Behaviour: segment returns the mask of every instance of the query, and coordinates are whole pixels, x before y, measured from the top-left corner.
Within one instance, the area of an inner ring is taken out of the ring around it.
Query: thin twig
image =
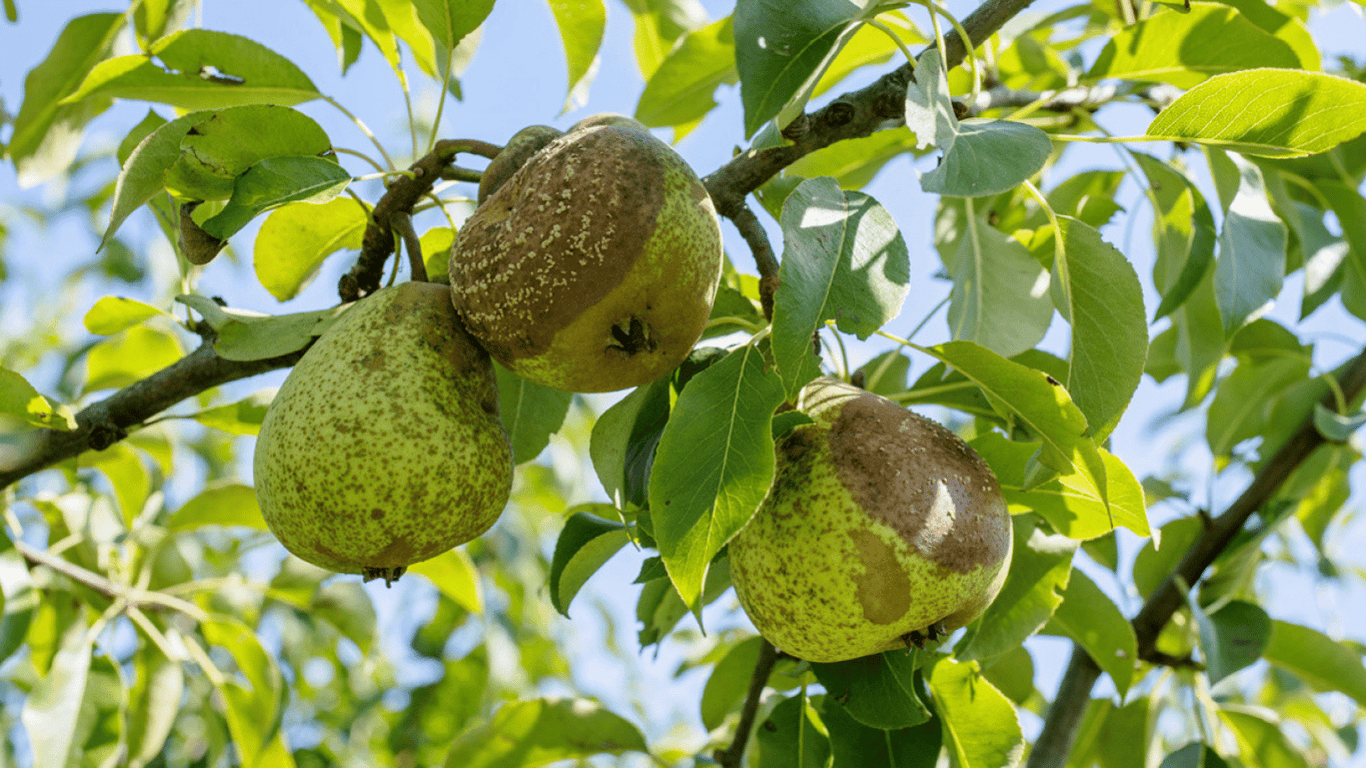
[[[44,566],[62,574],[90,588],[112,600],[123,602],[125,608],[149,608],[161,610],[172,609],[179,611],[199,621],[208,621],[208,615],[196,605],[175,597],[156,592],[128,587],[118,584],[107,578],[48,552],[31,546],[21,540],[14,540],[14,547],[30,564]]]
[[[407,253],[413,282],[428,282],[424,259],[419,238],[413,226],[410,212],[399,211],[393,214],[390,219],[392,227],[397,230],[404,244],[404,248]]]
[[[761,697],[777,659],[777,650],[767,639],[762,641],[746,699],[732,744],[727,748],[718,750],[713,754],[717,763],[728,768],[739,768],[757,713]]]
[[[742,204],[732,215],[732,220],[752,251],[759,274],[759,287],[761,303],[765,317],[771,321],[773,313],[774,294],[779,284],[779,262],[769,241],[765,230],[753,210],[746,204]]]
[[[1248,521],[1273,495],[1287,478],[1319,447],[1328,442],[1315,428],[1312,412],[1292,437],[1264,464],[1241,494],[1222,514],[1212,519],[1178,565],[1149,597],[1131,623],[1135,631],[1139,658],[1152,655],[1158,634],[1184,602],[1186,596],[1177,583],[1194,585],[1199,583],[1205,572],[1232,542]],[[1061,764],[1070,751],[1091,690],[1101,672],[1083,649],[1077,646],[1028,763],[1029,768],[1046,768]],[[1353,403],[1366,387],[1366,350],[1349,363],[1340,381],[1343,396]],[[1335,397],[1332,393],[1323,400],[1326,407],[1334,407]]]

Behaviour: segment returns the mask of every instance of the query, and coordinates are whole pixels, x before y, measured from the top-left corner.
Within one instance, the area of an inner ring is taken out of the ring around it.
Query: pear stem
[[[399,234],[408,258],[413,282],[429,282],[421,247],[420,240],[412,224],[411,213],[404,211],[397,211],[390,218],[392,228]]]
[[[715,761],[726,768],[740,768],[748,739],[755,721],[762,693],[765,688],[778,656],[776,648],[765,638],[761,645],[746,699],[732,744],[727,748],[717,750],[714,754]]]

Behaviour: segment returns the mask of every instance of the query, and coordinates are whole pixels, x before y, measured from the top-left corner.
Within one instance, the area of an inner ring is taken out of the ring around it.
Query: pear
[[[695,173],[670,146],[631,124],[615,118],[586,124],[550,142],[482,203],[461,227],[450,260],[451,299],[468,329],[496,360],[524,378],[545,386],[573,392],[611,391],[645,384],[671,371],[688,355],[708,320],[720,277],[722,250],[719,223],[711,199]]]
[[[477,201],[482,203],[508,181],[524,163],[537,152],[563,133],[551,126],[531,125],[518,131],[483,171],[478,191]]]
[[[884,398],[834,379],[822,378],[804,387],[797,406],[814,420],[796,428],[779,442],[775,479],[766,499],[729,545],[731,574],[740,602],[760,634],[786,653],[811,662],[842,661],[933,640],[979,617],[1000,590],[1011,560],[1012,526],[1005,499],[990,468],[966,443],[948,430]]]
[[[509,497],[513,465],[509,440],[499,419],[498,397],[491,359],[460,327],[445,285],[413,282],[383,289],[348,309],[315,343],[290,373],[266,412],[255,447],[254,472],[258,502],[269,528],[292,554],[323,568],[392,581],[413,563],[428,559],[481,535],[497,520]]]

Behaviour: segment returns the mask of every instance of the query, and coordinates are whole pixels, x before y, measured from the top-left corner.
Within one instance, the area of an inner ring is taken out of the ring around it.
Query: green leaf
[[[175,533],[197,530],[205,526],[245,527],[266,530],[266,524],[257,503],[255,491],[252,487],[235,483],[208,487],[187,502],[169,518],[166,524],[168,531]]]
[[[136,451],[126,444],[119,443],[97,452],[87,452],[78,458],[80,466],[97,468],[106,475],[112,487],[125,525],[132,529],[133,520],[141,513],[151,491],[151,481],[146,467]]]
[[[46,674],[35,685],[24,703],[20,718],[28,733],[34,768],[68,768],[77,757],[76,732],[91,666],[93,640],[84,621],[76,621],[62,635],[60,646]]]
[[[690,607],[683,601],[673,583],[667,577],[667,570],[662,565],[651,567],[654,563],[663,561],[657,558],[649,558],[645,562],[637,582],[644,581],[636,610],[637,619],[643,626],[638,633],[639,643],[644,647],[662,642],[680,620],[689,613]],[[699,604],[704,606],[716,600],[732,586],[728,558],[720,557],[710,564]]]
[[[1246,154],[1270,157],[1296,157],[1323,152],[1366,132],[1366,84],[1321,73],[1272,69],[1254,69],[1215,76],[1188,91],[1165,109],[1151,123],[1145,135],[1155,139],[1196,142]]]
[[[1088,80],[1119,78],[1130,80],[1163,82],[1188,89],[1216,75],[1263,67],[1299,69],[1302,62],[1290,45],[1257,26],[1227,4],[1192,1],[1188,12],[1160,9],[1152,16],[1113,35],[1086,76]]]
[[[219,111],[194,124],[181,141],[182,154],[163,175],[166,189],[179,200],[224,200],[232,194],[236,178],[264,159],[276,157],[303,156],[321,156],[332,152],[330,138],[316,122],[302,113],[287,107],[268,105],[249,105]]]
[[[863,19],[876,15],[881,2],[871,2],[861,5],[813,0],[782,2],[778,0],[739,0],[734,12],[735,61],[740,80],[746,139],[775,117],[783,126],[801,112],[823,73]]]
[[[1005,653],[1039,631],[1049,620],[1062,602],[1072,569],[1072,558],[1079,543],[1064,536],[1045,533],[1031,515],[1017,515],[1012,518],[1014,542],[1009,574],[1000,592],[983,615],[975,632],[970,632],[954,653],[959,659],[985,661]]]
[[[590,438],[589,453],[596,473],[608,497],[620,508],[625,509],[628,505],[645,506],[647,502],[647,485],[656,447],[669,416],[671,387],[666,377],[649,384],[640,386],[608,409],[595,421]]]
[[[141,768],[154,760],[161,754],[181,707],[185,684],[185,675],[179,662],[169,659],[151,642],[140,647],[134,657],[136,683],[130,694],[128,733],[128,765],[132,768]]]
[[[263,212],[291,202],[323,203],[332,200],[348,186],[351,180],[350,175],[333,160],[307,156],[266,158],[236,178],[231,198],[219,213],[201,224],[205,231],[224,241],[243,227],[253,218]]]
[[[99,299],[87,313],[84,319],[85,328],[92,333],[103,335],[111,335],[136,325],[151,317],[160,315],[171,316],[162,310],[139,301],[122,297],[108,296]]]
[[[229,360],[247,360],[266,359],[291,353],[304,348],[315,338],[323,333],[339,316],[353,305],[349,304],[318,311],[297,313],[274,316],[223,307],[208,297],[192,295],[178,295],[175,300],[198,311],[218,334],[213,346],[218,355]]]
[[[102,96],[158,102],[189,110],[209,109],[248,104],[273,104],[290,106],[322,96],[309,78],[289,60],[249,38],[231,34],[201,29],[190,29],[171,34],[150,46],[148,54],[118,57],[102,61],[90,71],[75,93],[65,98],[61,103],[68,104],[96,96]]]
[[[499,395],[501,420],[511,441],[515,463],[521,464],[534,460],[548,444],[551,436],[560,430],[574,396],[572,393],[548,388],[525,380],[500,365],[495,365]]]
[[[121,169],[125,166],[132,153],[143,140],[156,130],[169,122],[153,109],[149,109],[147,115],[124,137],[115,153]]]
[[[815,152],[805,155],[786,169],[785,176],[776,178],[800,180],[793,177],[812,178],[827,176],[836,179],[840,187],[846,189],[858,189],[868,184],[887,163],[906,154],[914,145],[914,137],[909,131],[891,130],[880,130],[870,136],[843,140]]]
[[[374,648],[377,635],[376,614],[374,606],[361,584],[354,581],[333,580],[323,584],[314,595],[307,609],[310,615],[320,618],[330,623],[345,637],[354,642],[361,652],[368,655]]]
[[[465,0],[416,0],[412,4],[419,20],[435,41],[445,50],[450,51],[465,37],[476,30],[484,21],[492,9],[494,0],[476,0],[472,2]]]
[[[1024,740],[1016,712],[1011,703],[984,678],[973,663],[961,663],[948,658],[940,658],[929,670],[928,681],[942,725],[943,741],[949,755],[949,764],[955,768],[1014,768],[1019,765],[1023,752]]]
[[[708,731],[713,731],[722,725],[729,714],[738,710],[745,700],[762,645],[765,641],[761,636],[751,636],[732,645],[715,665],[704,686],[699,705],[702,723]]]
[[[1287,228],[1272,209],[1260,168],[1236,155],[1230,155],[1239,173],[1238,189],[1226,212],[1219,240],[1220,251],[1215,268],[1215,291],[1226,334],[1230,336],[1250,319],[1254,319],[1268,307],[1280,292],[1286,269]]]
[[[557,541],[549,572],[549,590],[553,607],[568,619],[568,606],[587,580],[624,546],[630,541],[629,533],[623,525],[609,521],[587,511],[579,511],[568,517]],[[591,505],[597,508],[608,505]]]
[[[54,402],[39,393],[19,374],[4,368],[0,368],[0,428],[7,428],[5,417],[12,417],[23,423],[38,427],[67,431],[77,428],[74,416],[67,406]]]
[[[1312,628],[1272,619],[1272,631],[1270,641],[1262,655],[1274,665],[1292,673],[1318,691],[1338,691],[1352,698],[1360,705],[1366,705],[1366,670],[1358,652]]]
[[[586,104],[588,91],[598,66],[598,55],[603,39],[606,23],[606,8],[601,0],[547,0],[557,23],[564,49],[568,73],[568,89],[563,111],[567,112]]]
[[[708,566],[713,557],[752,516],[772,482],[775,464],[771,427],[772,414],[783,399],[782,385],[776,374],[767,370],[760,351],[751,345],[743,345],[693,377],[679,397],[661,437],[649,483],[649,502],[656,540],[670,576],[686,604],[698,612]]]
[[[648,753],[644,737],[632,723],[586,699],[538,699],[505,703],[489,721],[466,730],[454,742],[444,764],[449,768],[531,768],[556,761],[606,753],[616,755],[629,751]]]
[[[868,195],[841,190],[834,179],[824,178],[805,181],[789,196],[783,210],[784,254],[779,275],[781,287],[776,293],[773,315],[773,355],[789,399],[793,399],[807,382],[819,375],[819,365],[812,350],[812,337],[829,320],[835,320],[839,329],[864,339],[898,314],[909,289],[909,259],[906,246],[890,214]]]
[[[820,702],[819,715],[828,733],[835,768],[863,766],[876,766],[888,768],[935,768],[941,751],[942,739],[940,721],[935,717],[915,727],[894,731],[887,731],[871,728],[853,719],[833,696],[825,695]]]
[[[1169,574],[1173,573],[1185,554],[1203,531],[1202,521],[1195,517],[1185,517],[1170,521],[1161,526],[1158,533],[1145,543],[1136,556],[1132,568],[1133,583],[1140,596],[1147,599]]]
[[[204,410],[188,416],[204,425],[235,435],[254,435],[258,433],[268,407],[274,395],[274,390],[262,390],[236,402]]]
[[[1089,436],[1100,443],[1118,423],[1142,377],[1149,344],[1141,284],[1131,264],[1119,251],[1103,240],[1097,230],[1071,217],[1059,217],[1064,249],[1054,261],[1051,288],[1055,304],[1072,329],[1066,387],[1076,405],[1087,418]]]
[[[939,164],[933,171],[921,175],[921,188],[927,193],[961,197],[980,197],[998,194],[1014,188],[1041,170],[1052,152],[1051,141],[1046,133],[1033,126],[1013,121],[972,118],[957,123],[955,137],[946,144],[939,144],[944,154]]]
[[[921,188],[927,192],[958,197],[975,197],[999,194],[1014,188],[1041,170],[1052,152],[1051,141],[1047,134],[1036,127],[1013,121],[974,118],[960,122],[954,113],[938,49],[932,49],[919,59],[916,67],[917,79],[908,86],[905,104],[905,122],[915,135],[918,147],[937,146],[944,154],[935,170],[920,176]]]
[[[1321,195],[1326,199],[1342,230],[1342,236],[1350,246],[1343,268],[1355,278],[1355,282],[1360,283],[1366,276],[1366,199],[1353,187],[1339,180],[1323,180],[1315,185]],[[1306,273],[1310,270],[1306,264]]]
[[[1166,757],[1158,768],[1228,768],[1227,764],[1212,748],[1205,744],[1196,742],[1189,744]]]
[[[758,728],[755,735],[754,768],[825,768],[830,762],[831,747],[812,705],[812,701],[804,694],[782,699],[774,706],[765,720]]]
[[[102,248],[111,243],[114,234],[129,215],[164,191],[164,175],[181,156],[181,142],[192,127],[214,113],[210,110],[189,113],[157,128],[139,142],[123,164],[116,183],[109,223],[105,230],[101,243]]]
[[[1085,417],[1071,400],[1066,390],[1046,374],[1000,356],[971,342],[955,341],[928,348],[914,347],[954,368],[979,388],[1000,415],[1029,429],[1043,444],[1040,460],[1044,465],[1065,475],[1079,472],[1078,482],[1087,484],[1091,493],[1102,499],[1108,499],[1104,482],[1104,463],[1093,441],[1084,435],[1087,428]]]
[[[1203,659],[1211,685],[1257,661],[1268,644],[1272,631],[1272,620],[1259,605],[1238,600],[1228,602],[1212,614],[1207,614],[1192,594],[1187,601],[1200,631],[1199,640]]]
[[[1101,669],[1110,675],[1122,699],[1125,695],[1133,679],[1137,655],[1137,641],[1131,624],[1111,599],[1083,572],[1074,569],[1062,596],[1063,601],[1053,615],[1053,623],[1082,647]]]
[[[1279,717],[1269,716],[1264,709],[1240,706],[1235,704],[1224,704],[1217,714],[1231,729],[1236,739],[1239,754],[1246,763],[1264,768],[1307,768],[1309,764],[1299,748],[1288,740],[1282,730],[1282,723]]]
[[[410,565],[407,572],[422,575],[431,581],[439,591],[470,612],[478,614],[483,612],[482,591],[477,571],[467,552],[462,548],[455,548],[433,558]]]
[[[982,671],[984,676],[1009,699],[1019,705],[1025,705],[1037,692],[1034,682],[1035,664],[1029,651],[1023,646],[1019,646],[982,665]]]
[[[82,105],[62,104],[61,100],[76,89],[89,72],[107,55],[115,37],[123,28],[126,16],[121,13],[102,13],[76,17],[67,23],[43,61],[28,72],[24,82],[24,99],[17,115],[13,117],[13,128],[4,154],[15,164],[20,188],[28,188],[68,170],[76,158],[85,125],[110,105],[106,99]]]
[[[1261,362],[1243,361],[1220,384],[1217,392],[1207,411],[1206,436],[1211,451],[1216,458],[1223,459],[1231,456],[1234,448],[1243,441],[1260,435],[1270,423],[1271,410],[1277,399],[1291,387],[1307,378],[1311,365],[1308,357],[1280,357]]]
[[[634,117],[648,126],[681,126],[699,121],[717,105],[713,94],[720,85],[733,85],[738,79],[735,63],[732,20],[728,16],[703,28],[690,32],[670,51],[647,81],[636,106]]]
[[[969,199],[962,214],[964,233],[957,241],[956,254],[942,254],[953,282],[947,318],[953,339],[972,341],[1007,358],[1034,347],[1044,336],[1052,320],[1054,308],[1048,292],[1049,274],[1019,241],[992,226],[974,213]],[[945,199],[944,206],[953,206],[956,201]]]
[[[1198,188],[1182,173],[1152,156],[1135,152],[1133,156],[1148,177],[1155,198],[1165,196],[1168,200],[1165,209],[1160,211],[1162,221],[1155,222],[1155,226],[1164,229],[1169,228],[1184,234],[1185,246],[1180,252],[1183,257],[1179,274],[1170,286],[1163,288],[1162,299],[1153,317],[1154,322],[1174,312],[1191,296],[1214,262],[1215,244],[1217,236],[1212,212]],[[1176,185],[1176,189],[1165,189],[1166,184]],[[1163,206],[1159,198],[1156,204]]]
[[[86,378],[84,388],[86,392],[126,386],[176,362],[183,357],[183,350],[177,337],[167,332],[143,326],[135,326],[108,338],[91,347],[86,358]]]
[[[1342,415],[1329,410],[1321,404],[1316,404],[1314,412],[1314,423],[1317,430],[1325,439],[1335,442],[1346,442],[1359,429],[1366,424],[1366,413],[1359,412],[1349,415]]]
[[[835,663],[811,663],[812,671],[831,697],[856,721],[866,726],[883,730],[896,730],[916,726],[929,720],[930,714],[916,692],[914,676],[920,662],[918,655],[897,650]]]

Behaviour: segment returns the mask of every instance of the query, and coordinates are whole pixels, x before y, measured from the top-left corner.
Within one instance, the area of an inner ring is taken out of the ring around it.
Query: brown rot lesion
[[[650,332],[650,327],[637,316],[625,317],[610,327],[611,337],[606,349],[615,351],[627,358],[643,352],[653,352],[658,348],[658,344]]]

